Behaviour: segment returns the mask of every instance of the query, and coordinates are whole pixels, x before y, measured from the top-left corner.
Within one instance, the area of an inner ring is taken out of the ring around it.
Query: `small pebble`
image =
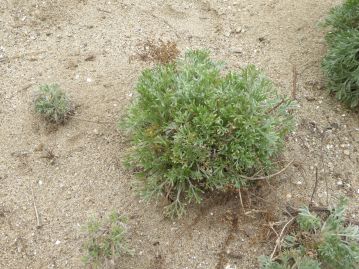
[[[34,151],[42,151],[44,147],[44,144],[41,143],[37,145],[34,149]]]
[[[335,146],[331,145],[327,145],[326,147],[328,150],[333,148]]]

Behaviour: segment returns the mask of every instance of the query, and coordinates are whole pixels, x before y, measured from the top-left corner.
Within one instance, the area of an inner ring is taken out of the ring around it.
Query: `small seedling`
[[[125,223],[126,219],[117,213],[113,213],[103,220],[94,219],[89,222],[85,228],[86,236],[86,240],[83,246],[83,251],[86,253],[83,259],[86,265],[90,266],[90,268],[107,268],[109,263],[116,264],[121,254],[131,254],[131,250],[127,248],[125,236],[127,228]]]
[[[71,103],[69,99],[64,92],[60,89],[58,85],[54,84],[50,85],[44,85],[40,86],[39,90],[36,94],[34,102],[35,109],[36,113],[37,113],[43,117],[48,121],[52,123],[61,124],[65,122],[69,115],[73,112],[73,108]]]
[[[355,269],[359,268],[359,227],[345,223],[344,214],[347,202],[347,200],[342,199],[337,206],[324,221],[317,215],[305,207],[301,209],[299,214],[296,220],[297,224],[297,231],[286,237],[283,243],[282,251],[279,252],[277,258],[272,260],[268,257],[261,257],[261,269]]]
[[[284,138],[292,128],[292,118],[290,111],[294,103],[278,95],[270,80],[253,66],[249,66],[236,73],[223,74],[222,69],[223,64],[212,61],[206,51],[188,51],[183,59],[164,65],[158,65],[153,69],[144,71],[137,84],[137,96],[122,124],[129,132],[132,137],[133,146],[129,158],[129,164],[137,173],[142,184],[142,193],[146,199],[163,194],[171,203],[166,209],[166,215],[178,216],[184,213],[185,205],[192,202],[201,202],[203,192],[213,190],[224,190],[234,187],[239,188],[251,182],[243,176],[251,176],[259,170],[267,172],[272,168],[272,159],[280,153],[284,143]]]

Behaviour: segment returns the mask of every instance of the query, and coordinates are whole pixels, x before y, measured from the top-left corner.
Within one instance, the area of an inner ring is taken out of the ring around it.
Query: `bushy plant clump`
[[[328,45],[328,51],[323,61],[322,66],[328,81],[327,85],[329,90],[335,94],[337,98],[353,108],[358,107],[359,103],[359,19],[359,0],[347,0],[344,4],[333,9],[324,24],[325,26],[330,27],[331,31],[327,34],[326,38]]]
[[[345,226],[344,213],[346,208],[347,200],[342,199],[336,208],[334,208],[328,218],[324,221],[315,214],[311,212],[305,207],[301,209],[297,221],[299,227],[297,232],[285,238],[283,249],[279,254],[275,261],[271,261],[269,257],[261,257],[261,269],[268,269],[355,269],[359,268],[359,227],[350,224]]]
[[[58,85],[53,84],[51,85],[44,85],[40,86],[39,90],[36,94],[34,102],[35,111],[46,119],[50,122],[58,124],[64,123],[68,116],[72,113],[73,109],[72,105],[69,99],[64,92],[60,89]]]
[[[185,204],[193,201],[200,202],[202,192],[209,190],[221,190],[234,186],[238,188],[246,185],[249,181],[240,175],[250,175],[259,170],[268,171],[272,164],[272,158],[278,154],[282,148],[285,136],[292,127],[292,117],[288,111],[292,106],[292,102],[278,96],[270,80],[253,66],[246,67],[238,73],[221,74],[221,64],[210,60],[208,51],[188,51],[184,58],[172,63],[158,66],[151,70],[144,70],[136,86],[137,96],[123,124],[129,130],[132,137],[133,148],[130,154],[129,164],[136,169],[143,183],[142,193],[148,198],[158,195],[163,195],[173,202],[166,208],[166,212],[173,216],[183,214]]]
[[[332,32],[345,31],[349,29],[359,29],[359,0],[346,0],[343,4],[332,9],[329,14],[324,23],[325,26],[331,27]]]
[[[86,236],[86,240],[83,246],[83,251],[86,253],[83,259],[86,265],[90,265],[90,268],[106,268],[106,264],[111,261],[113,265],[116,259],[122,254],[127,253],[131,253],[127,246],[125,240],[126,231],[125,218],[117,213],[113,213],[102,220],[94,219],[87,224],[85,228]]]

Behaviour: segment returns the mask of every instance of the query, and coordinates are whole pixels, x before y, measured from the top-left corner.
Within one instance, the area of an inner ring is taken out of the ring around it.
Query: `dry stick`
[[[324,131],[322,136],[321,139],[321,154],[320,159],[321,157],[321,164],[324,171],[324,154],[323,147],[324,141],[326,137],[326,131]],[[324,175],[326,187],[326,201],[328,207],[329,204],[329,193],[328,180],[326,176]]]
[[[315,194],[317,190],[318,184],[318,167],[316,167],[315,174],[315,183],[311,197],[309,206],[310,208],[313,204],[313,199]]]
[[[246,213],[246,211],[245,211],[243,202],[240,188],[239,187],[238,191],[241,205],[244,213]]]
[[[33,205],[35,212],[37,223],[36,228],[40,228],[42,226],[41,224],[39,215],[36,204],[35,199],[34,191],[32,186],[31,184],[31,188],[33,203]]]
[[[277,237],[279,236],[277,232],[274,228],[274,225],[271,223],[269,223],[269,226],[271,230],[275,233]]]
[[[286,213],[293,217],[293,216],[296,217],[300,212],[301,211],[297,208],[295,208],[288,204],[287,206],[286,204]],[[331,210],[330,209],[326,207],[321,207],[313,206],[309,208],[310,210],[311,211],[319,213],[325,213],[330,214]]]
[[[297,69],[295,65],[293,65],[292,70],[293,74],[292,89],[292,99],[296,100],[297,98],[297,82],[298,74]]]
[[[278,175],[284,172],[294,161],[294,159],[288,163],[284,168],[277,172],[271,175],[259,177],[248,177],[243,175],[239,176],[245,179],[254,181],[257,180],[267,180],[277,176]]]
[[[275,110],[282,105],[285,101],[283,98],[281,101],[272,108],[268,110],[265,114],[269,114]]]
[[[270,257],[271,260],[273,260],[273,258],[276,252],[278,247],[280,247],[282,236],[283,238],[283,234],[288,225],[290,225],[295,219],[295,217],[292,218],[286,223],[282,229],[278,238],[277,238],[275,247]]]

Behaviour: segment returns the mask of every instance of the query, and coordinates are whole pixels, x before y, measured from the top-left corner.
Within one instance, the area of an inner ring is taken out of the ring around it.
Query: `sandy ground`
[[[315,171],[318,167],[318,189],[313,199],[316,204],[325,206],[344,194],[351,198],[350,217],[358,220],[359,212],[359,116],[338,104],[325,90],[319,63],[326,50],[322,31],[317,24],[338,0],[267,0],[172,1],[146,0],[95,0],[0,0],[0,253],[0,268],[83,268],[81,248],[83,237],[81,227],[93,216],[103,216],[115,209],[129,217],[129,243],[135,251],[134,257],[123,256],[115,268],[182,269],[223,268],[258,268],[257,256],[272,251],[275,239],[266,236],[269,221],[285,219],[280,210],[287,203],[297,206],[309,202],[315,181]],[[215,59],[225,60],[230,70],[253,63],[264,70],[283,94],[291,95],[294,87],[300,107],[296,113],[297,131],[288,138],[288,145],[282,158],[284,163],[294,160],[293,165],[269,184],[262,184],[250,195],[243,192],[246,215],[236,194],[212,194],[201,206],[191,205],[185,218],[174,221],[164,219],[161,210],[162,202],[148,204],[142,201],[132,189],[133,175],[123,167],[122,160],[128,145],[127,138],[116,128],[116,123],[130,102],[135,81],[142,69],[152,64],[134,58],[140,44],[151,38],[175,41],[182,53],[188,48],[208,48]],[[47,125],[34,115],[31,106],[32,97],[39,84],[58,82],[77,104],[76,117],[57,129]],[[34,203],[40,216],[41,228],[37,228]],[[264,212],[254,211],[260,207]]]

